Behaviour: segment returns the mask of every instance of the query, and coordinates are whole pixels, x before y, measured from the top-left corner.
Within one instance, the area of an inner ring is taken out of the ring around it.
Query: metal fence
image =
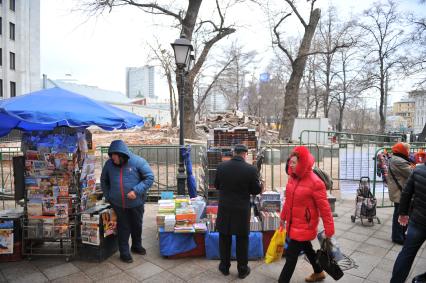
[[[266,188],[273,189],[285,187],[288,178],[285,170],[286,160],[295,146],[302,144],[308,147],[316,159],[316,166],[327,172],[333,179],[333,190],[340,190],[340,198],[354,198],[360,177],[369,176],[372,181],[372,189],[378,195],[384,195],[382,188],[383,184],[382,180],[376,176],[376,155],[382,149],[391,147],[395,142],[402,139],[398,136],[380,136],[364,134],[355,134],[335,132],[303,131],[300,136],[300,144],[284,143],[271,144],[265,145],[265,161],[261,171],[266,183]],[[154,172],[155,182],[149,193],[149,198],[153,200],[158,199],[162,191],[176,190],[176,176],[178,164],[178,155],[179,145],[137,145],[128,147],[133,153],[146,159]],[[0,169],[1,193],[9,196],[14,194],[12,157],[22,154],[19,147],[5,147],[0,149]],[[191,157],[193,165],[193,172],[199,187],[199,182],[203,182],[202,156],[206,151],[206,146],[202,144],[192,145]],[[102,167],[108,158],[108,147],[98,147],[96,151],[97,160],[96,169],[96,176],[99,181]],[[413,149],[426,147],[426,144],[420,144],[412,143]]]
[[[179,160],[179,145],[166,145],[162,146],[140,145],[129,146],[129,149],[135,154],[146,159],[155,175],[155,181],[149,192],[148,197],[149,200],[157,200],[163,191],[177,191],[177,181],[176,177]],[[191,158],[193,169],[193,173],[198,183],[200,179],[202,162],[201,155],[205,150],[205,145],[191,145]],[[100,154],[97,171],[98,179],[100,176],[102,167],[109,157],[108,154],[108,147],[102,147],[97,149]]]
[[[386,150],[388,153],[392,153],[391,146],[381,147],[377,149],[375,153],[374,166],[374,175],[372,181],[372,191],[376,198],[380,199],[379,207],[386,207],[394,205],[389,199],[388,187],[381,177],[379,177],[377,173],[378,169],[377,163],[378,155]],[[410,153],[415,153],[421,150],[426,148],[426,142],[416,142],[414,143],[410,143]],[[388,174],[388,179],[392,177]]]
[[[14,182],[13,161],[13,157],[17,156],[22,155],[22,153],[19,147],[4,147],[0,149],[0,194],[2,202],[2,209],[6,209],[6,200],[14,200]]]

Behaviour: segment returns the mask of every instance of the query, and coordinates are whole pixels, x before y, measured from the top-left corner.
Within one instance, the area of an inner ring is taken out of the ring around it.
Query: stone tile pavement
[[[28,282],[32,283],[45,282],[67,282],[71,283],[100,282],[192,282],[200,282],[204,283],[213,282],[276,282],[285,260],[267,265],[260,261],[249,261],[252,272],[245,280],[239,280],[237,276],[236,263],[232,264],[230,276],[224,277],[217,271],[218,261],[207,260],[203,258],[191,258],[175,260],[164,259],[160,256],[156,232],[155,216],[156,212],[156,204],[147,204],[144,217],[143,244],[147,250],[147,256],[134,255],[134,262],[130,264],[121,263],[118,253],[102,263],[97,263],[74,260],[68,263],[63,258],[36,258],[31,261],[24,260],[16,263],[0,263],[0,282]],[[348,270],[339,282],[389,282],[394,261],[401,247],[392,243],[390,239],[392,208],[378,208],[378,215],[382,223],[370,227],[362,226],[359,221],[352,223],[350,217],[354,211],[354,201],[341,201],[336,204],[336,211],[339,215],[335,219],[336,236],[343,252],[355,260],[359,268]],[[300,257],[292,282],[304,282],[304,277],[312,272],[310,265]],[[409,283],[414,275],[424,272],[426,264],[426,250],[424,245],[417,257],[412,269]],[[328,276],[324,283],[335,282]],[[318,249],[318,243],[313,241],[314,247]]]

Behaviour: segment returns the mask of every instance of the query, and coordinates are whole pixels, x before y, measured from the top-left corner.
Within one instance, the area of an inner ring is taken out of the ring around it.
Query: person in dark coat
[[[399,210],[399,205],[402,191],[412,171],[412,164],[409,159],[410,146],[406,143],[398,142],[392,148],[393,156],[390,158],[388,170],[389,171],[388,182],[388,186],[389,196],[390,200],[394,203],[394,211],[392,225],[392,231],[391,238],[393,242],[402,245],[405,239],[405,235],[406,227],[401,226],[398,222]]]
[[[146,252],[142,245],[142,228],[145,198],[148,191],[152,185],[154,180],[154,175],[147,161],[144,159],[130,152],[126,144],[121,140],[116,140],[111,143],[108,153],[110,158],[104,165],[101,176],[101,186],[106,200],[110,202],[117,215],[117,226],[120,256],[122,261],[129,263],[133,262],[129,249],[129,237],[132,236],[132,252],[144,255]]]
[[[393,268],[392,274],[391,283],[397,283],[404,282],[408,276],[417,253],[426,240],[426,163],[417,166],[413,171],[408,180],[402,192],[400,201],[399,212],[399,216],[398,220],[400,224],[404,226],[408,225],[407,234],[402,249],[398,255]],[[410,217],[409,214],[410,206],[411,202],[413,206]],[[419,278],[426,277],[426,274],[422,274]]]
[[[215,185],[216,189],[219,190],[219,199],[218,214],[216,222],[216,227],[219,232],[219,238],[220,260],[219,270],[225,275],[229,275],[231,253],[232,235],[236,235],[236,245],[237,267],[240,279],[248,276],[250,272],[248,265],[248,243],[250,228],[250,218],[251,214],[250,201],[250,196],[261,193],[263,185],[259,178],[259,174],[256,167],[245,162],[249,151],[245,145],[236,145],[234,149],[234,155],[232,159],[222,163],[218,166],[216,174]]]

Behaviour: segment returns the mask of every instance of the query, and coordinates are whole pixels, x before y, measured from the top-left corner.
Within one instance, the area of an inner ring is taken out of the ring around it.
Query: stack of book
[[[197,224],[193,224],[193,225],[195,232],[203,233],[207,231],[207,227],[206,223],[195,223]]]
[[[167,232],[172,232],[174,228],[175,220],[175,201],[172,199],[162,199],[158,201],[159,206],[158,211],[158,213],[156,219],[157,225],[159,228],[161,227],[169,231]],[[173,222],[170,222],[172,218]],[[171,228],[170,225],[174,225]],[[167,223],[167,228],[166,226]]]
[[[261,211],[275,212],[279,212],[281,207],[280,193],[273,191],[268,191],[261,194],[258,199],[259,199],[259,205],[258,210]]]
[[[175,201],[173,200],[159,200],[158,202],[159,206],[158,213],[161,214],[174,214],[175,212]]]
[[[279,228],[280,224],[280,217],[279,213],[275,212],[267,212],[263,211],[259,213],[262,220],[263,226],[263,230],[266,231],[273,231]]]
[[[177,233],[194,233],[195,231],[195,230],[192,224],[186,221],[176,221],[176,224],[174,228],[174,232]]]
[[[189,206],[185,208],[177,208],[176,211],[176,221],[185,221],[192,225],[192,224],[196,223],[196,215],[195,211],[192,206]]]
[[[176,209],[179,208],[184,208],[190,205],[190,198],[187,196],[176,196],[175,201],[174,199],[175,203]]]
[[[164,221],[164,228],[165,232],[174,232],[174,228],[176,223],[175,216],[176,215],[166,215]]]
[[[250,231],[262,231],[262,223],[260,219],[258,218],[260,217],[255,216],[251,216],[250,223]]]

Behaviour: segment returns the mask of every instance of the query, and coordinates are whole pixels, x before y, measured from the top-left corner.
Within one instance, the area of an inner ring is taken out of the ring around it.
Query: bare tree
[[[412,34],[412,37],[415,49],[417,50],[417,54],[414,58],[411,68],[413,74],[419,74],[425,76],[418,82],[417,86],[422,87],[426,86],[426,73],[425,75],[426,69],[426,17],[412,17],[411,21],[414,25],[414,30]],[[422,2],[422,3],[426,3],[426,0]]]
[[[175,87],[174,88],[175,83],[173,79],[173,72],[175,64],[173,55],[169,49],[164,48],[157,39],[155,46],[148,44],[151,52],[150,60],[158,62],[163,74],[167,80],[169,94],[170,110],[171,121],[172,127],[177,127],[178,108],[176,96]]]
[[[371,78],[362,76],[365,72],[365,66],[357,56],[359,52],[359,49],[354,47],[349,49],[340,49],[338,52],[338,62],[340,63],[340,67],[336,69],[336,83],[333,96],[338,112],[338,119],[336,127],[337,131],[343,131],[343,127],[344,115],[349,105],[359,101],[363,92],[371,87]]]
[[[330,106],[332,102],[331,95],[333,80],[335,78],[333,69],[336,52],[343,47],[349,47],[354,44],[353,40],[347,34],[347,30],[352,26],[352,22],[342,22],[337,15],[336,8],[332,6],[327,9],[326,17],[321,18],[320,20],[316,39],[318,47],[315,49],[326,51],[319,55],[319,64],[321,67],[322,74],[321,78],[324,89],[322,92],[322,100],[324,117],[328,117]]]
[[[403,27],[402,16],[398,11],[396,3],[392,0],[388,0],[387,3],[376,2],[372,7],[364,12],[364,20],[360,26],[367,36],[364,42],[364,47],[366,51],[366,58],[372,70],[372,74],[377,82],[373,86],[380,91],[380,96],[379,112],[380,120],[380,133],[385,133],[386,119],[385,111],[387,95],[386,86],[386,81],[391,75],[391,70],[399,68],[405,64],[406,60],[404,55],[402,49],[409,42],[409,38],[405,36]]]
[[[199,114],[201,110],[204,105],[205,101],[208,97],[211,92],[219,83],[220,78],[224,75],[224,73],[235,60],[235,57],[231,57],[226,61],[221,63],[224,65],[221,68],[213,77],[208,85],[205,89],[199,96],[197,103],[197,106],[195,110],[195,115]]]
[[[306,119],[311,117],[315,118],[317,117],[320,104],[320,93],[321,91],[318,85],[318,75],[319,67],[317,61],[317,55],[309,56],[303,78],[302,79],[302,85],[301,100],[305,102],[305,111],[304,115]]]
[[[224,50],[225,56],[225,60],[221,60],[218,62],[224,64],[228,67],[223,71],[223,74],[217,83],[218,89],[222,92],[229,102],[232,107],[237,110],[240,110],[240,105],[245,86],[245,78],[248,73],[249,75],[249,67],[255,62],[255,58],[257,54],[255,51],[251,51],[245,52],[241,46],[239,46],[237,42],[234,42],[229,48]]]
[[[129,5],[138,8],[143,12],[159,16],[167,16],[174,20],[174,26],[180,30],[180,34],[191,40],[196,33],[201,33],[205,34],[202,50],[197,56],[196,61],[193,67],[185,76],[185,81],[184,114],[185,112],[184,120],[185,138],[193,138],[196,136],[195,129],[195,115],[194,98],[193,94],[195,78],[202,68],[213,45],[222,39],[235,32],[235,28],[225,23],[226,8],[230,7],[233,2],[237,3],[238,1],[229,1],[223,6],[219,0],[215,0],[215,11],[217,15],[217,20],[211,19],[201,20],[197,21],[202,0],[187,0],[187,5],[186,9],[181,7],[177,1],[165,1],[160,5],[158,1],[150,0],[101,0],[86,0],[86,9],[93,14],[97,14],[114,9],[112,8]]]
[[[282,15],[278,22],[274,26],[273,30],[275,37],[274,43],[287,57],[290,62],[292,71],[290,78],[286,86],[286,90],[285,95],[281,126],[279,134],[279,139],[291,140],[295,119],[298,117],[298,109],[299,89],[304,70],[311,46],[311,44],[318,23],[321,15],[321,10],[318,8],[314,8],[316,0],[310,0],[311,4],[310,7],[309,20],[307,23],[299,12],[293,1],[289,0],[285,0],[291,9],[292,12]],[[280,29],[281,24],[293,13],[296,15],[300,23],[304,27],[304,32],[302,40],[298,49],[296,57],[292,56],[289,50],[282,41]]]

